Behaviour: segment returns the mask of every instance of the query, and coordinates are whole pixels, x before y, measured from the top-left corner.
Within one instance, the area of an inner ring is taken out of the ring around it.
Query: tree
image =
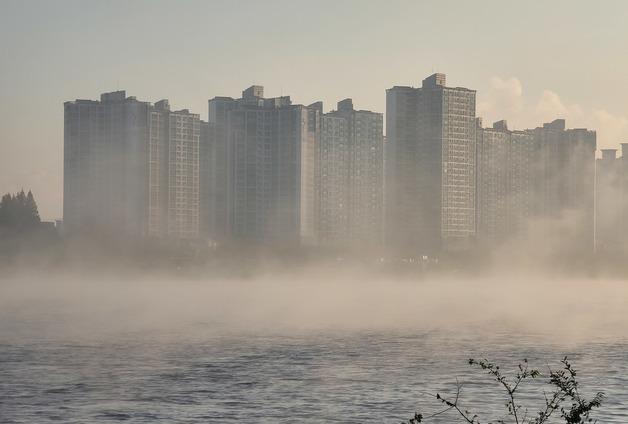
[[[589,401],[578,392],[579,385],[576,379],[576,371],[566,357],[561,361],[562,369],[555,371],[549,368],[547,385],[551,387],[550,394],[545,393],[545,403],[535,415],[528,416],[529,411],[516,399],[522,384],[529,380],[542,377],[541,371],[534,369],[529,369],[528,362],[525,358],[523,363],[519,364],[513,379],[508,379],[502,372],[499,366],[484,359],[480,360],[470,359],[469,365],[485,371],[500,388],[504,390],[508,400],[505,406],[508,420],[502,418],[491,421],[481,421],[479,415],[470,412],[461,406],[460,399],[462,385],[458,382],[455,396],[451,398],[446,398],[437,393],[433,397],[444,407],[440,412],[426,416],[417,412],[414,417],[401,424],[415,424],[425,422],[431,418],[449,411],[456,412],[461,421],[470,424],[504,424],[508,423],[521,424],[540,424],[549,423],[550,417],[558,413],[566,424],[583,424],[597,421],[589,417],[593,410],[601,406],[604,396],[603,392],[599,392]]]
[[[25,217],[29,220],[29,225],[34,226],[38,225],[41,221],[38,211],[38,208],[32,192],[29,190],[26,198],[24,206],[25,210]]]
[[[8,193],[3,196],[0,202],[0,227],[10,230],[17,231],[29,230],[37,227],[41,222],[38,211],[37,204],[31,191],[26,194],[22,190],[14,195]]]
[[[3,195],[0,203],[0,227],[8,226],[11,221],[11,213],[10,211],[12,206],[12,202],[13,198],[11,194],[7,193],[8,194]]]

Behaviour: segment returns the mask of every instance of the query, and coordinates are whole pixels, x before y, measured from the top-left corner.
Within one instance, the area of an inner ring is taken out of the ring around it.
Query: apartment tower
[[[540,218],[561,222],[569,227],[572,238],[568,248],[582,252],[593,252],[594,246],[595,174],[596,132],[585,129],[566,129],[565,119],[558,119],[526,132],[532,134],[538,147],[537,166],[537,177],[535,214]]]
[[[127,96],[124,91],[101,94],[100,101],[88,100],[69,101],[64,104],[64,225],[68,233],[90,233],[137,237],[153,237],[183,239],[196,239],[199,235],[199,116],[185,110],[172,112],[166,99],[154,105]]]
[[[537,151],[533,136],[525,132],[508,130],[506,121],[498,121],[489,128],[483,128],[478,124],[477,135],[477,228],[479,241],[486,246],[494,247],[525,230],[533,214],[536,158]]]
[[[319,169],[318,186],[319,200],[317,229],[320,243],[348,247],[360,246],[360,248],[381,246],[383,225],[383,117],[381,113],[354,109],[352,99],[346,99],[339,102],[336,110],[323,115],[321,127],[321,138],[319,152]]]
[[[444,250],[455,250],[469,248],[476,233],[475,213],[476,205],[476,125],[475,118],[476,92],[467,88],[447,87],[445,74],[434,74],[424,80],[421,88],[395,86],[387,91],[387,137],[385,166],[386,170],[385,189],[386,196],[385,233],[387,245],[395,251],[404,255],[432,255]]]
[[[313,244],[315,240],[315,187],[317,146],[320,138],[320,114],[317,108],[292,104],[290,97],[264,98],[262,86],[252,86],[242,92],[242,98],[217,97],[209,101],[209,123],[214,129],[214,160],[215,165],[213,183],[216,209],[214,226],[217,239],[222,242],[235,241],[251,242],[257,244]]]

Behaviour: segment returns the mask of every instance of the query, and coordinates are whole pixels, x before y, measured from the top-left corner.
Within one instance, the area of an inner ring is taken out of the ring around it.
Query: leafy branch
[[[486,421],[485,424],[539,424],[548,423],[551,416],[558,412],[566,424],[581,424],[598,422],[590,417],[593,410],[601,406],[605,395],[600,391],[589,401],[578,392],[579,385],[576,378],[577,373],[566,356],[561,360],[562,368],[555,371],[548,367],[548,378],[547,383],[552,389],[549,395],[545,391],[544,396],[545,404],[536,415],[528,416],[528,410],[518,400],[517,395],[522,384],[529,380],[533,380],[543,376],[539,370],[530,368],[526,358],[518,365],[514,377],[508,378],[501,370],[499,366],[485,359],[469,359],[468,364],[485,372],[506,393],[508,401],[505,405],[507,418],[502,418],[492,421]],[[416,424],[426,422],[432,418],[450,411],[455,411],[461,420],[469,424],[483,424],[478,414],[473,414],[460,405],[462,384],[457,381],[456,386],[456,394],[452,397],[445,397],[438,393],[432,396],[445,407],[436,413],[426,416],[417,411],[412,418],[401,424]]]

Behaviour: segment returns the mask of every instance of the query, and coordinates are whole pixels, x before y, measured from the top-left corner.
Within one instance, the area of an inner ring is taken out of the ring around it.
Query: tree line
[[[0,228],[6,230],[13,232],[19,232],[31,230],[40,227],[41,221],[38,210],[37,204],[31,191],[25,192],[22,190],[14,194],[8,193],[2,196],[0,203]]]

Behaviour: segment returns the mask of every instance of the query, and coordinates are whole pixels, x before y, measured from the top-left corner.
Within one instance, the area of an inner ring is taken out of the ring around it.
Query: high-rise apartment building
[[[229,241],[232,237],[233,209],[232,172],[233,168],[232,164],[233,158],[232,144],[230,140],[230,111],[236,108],[238,103],[235,99],[228,97],[215,97],[208,102],[208,129],[212,142],[205,158],[209,165],[201,183],[205,188],[203,191],[204,199],[203,203],[208,205],[207,215],[204,219],[211,239],[219,243]]]
[[[342,245],[347,242],[348,234],[348,223],[350,218],[348,201],[349,195],[348,167],[349,159],[349,123],[346,118],[326,113],[321,120],[321,140],[319,152],[318,199],[317,212],[317,233],[320,244]]]
[[[386,91],[386,119],[385,174],[384,188],[385,196],[384,225],[384,237],[386,246],[393,249],[399,253],[411,253],[424,246],[422,238],[421,223],[422,219],[419,215],[418,154],[418,97],[416,88],[396,86]],[[431,213],[436,215],[436,210]],[[437,238],[432,235],[432,239]]]
[[[595,243],[596,251],[620,255],[625,254],[628,250],[628,222],[626,218],[628,211],[628,143],[621,143],[621,157],[617,157],[617,149],[602,149],[602,157],[596,161],[596,218]]]
[[[149,179],[149,236],[183,239],[199,238],[200,193],[199,186],[200,152],[200,124],[199,115],[191,113],[187,110],[171,111],[167,100],[161,100],[151,108],[150,117]]]
[[[317,233],[320,243],[344,246],[376,247],[382,243],[383,208],[383,116],[379,113],[354,109],[351,98],[338,102],[337,109],[322,116],[321,137],[319,152],[319,164],[318,189],[319,197]]]
[[[138,237],[142,236],[193,239],[199,236],[199,147],[200,137],[199,116],[185,110],[172,112],[166,99],[154,105],[128,97],[124,91],[102,94],[100,101],[80,100],[65,103],[64,158],[64,224],[68,232],[104,232]]]
[[[537,158],[538,146],[535,139],[528,133],[524,131],[510,131],[511,140],[508,161],[510,165],[508,185],[509,183],[508,212],[508,229],[509,235],[519,235],[527,231],[530,224],[530,217],[534,216],[535,211],[536,197],[535,189],[538,184],[538,168]]]
[[[64,226],[69,233],[86,232],[107,232],[114,231],[137,236],[147,234],[147,220],[148,186],[147,182],[148,164],[147,159],[150,103],[137,101],[134,97],[127,97],[124,91],[101,94],[100,101],[86,100],[68,101],[64,105]]]
[[[423,81],[421,88],[395,86],[387,91],[386,201],[385,227],[386,241],[390,247],[408,254],[433,254],[443,249],[454,250],[469,246],[476,233],[475,213],[476,207],[476,127],[475,116],[476,94],[474,90],[457,87],[447,87],[445,74],[434,74]]]
[[[199,123],[200,128],[199,157],[199,199],[200,203],[199,210],[200,214],[199,219],[199,230],[201,237],[207,240],[215,242],[215,231],[216,197],[215,193],[216,187],[214,183],[216,162],[215,157],[215,127],[210,123],[200,120]]]
[[[565,119],[557,119],[527,132],[533,135],[538,148],[538,164],[536,194],[536,215],[541,218],[566,220],[572,230],[573,240],[570,247],[585,252],[594,250],[595,166],[596,132],[585,129],[565,129]]]
[[[508,239],[524,229],[532,216],[534,203],[533,192],[535,184],[536,149],[533,136],[525,132],[508,130],[506,121],[500,121],[493,124],[492,128],[482,128],[479,124],[477,131],[477,226],[478,238],[482,243],[493,246]]]
[[[510,166],[508,162],[511,138],[509,132],[497,122],[492,128],[482,128],[478,125],[477,134],[477,230],[479,239],[492,242],[504,240],[508,233],[508,209],[509,186],[508,181]]]
[[[266,243],[300,243],[309,244],[315,242],[315,187],[317,146],[320,138],[320,114],[318,108],[292,104],[290,97],[264,98],[262,86],[253,86],[243,91],[241,99],[217,97],[209,101],[209,123],[214,129],[214,158],[215,167],[214,192],[216,209],[214,226],[220,233],[218,240],[234,239]]]

